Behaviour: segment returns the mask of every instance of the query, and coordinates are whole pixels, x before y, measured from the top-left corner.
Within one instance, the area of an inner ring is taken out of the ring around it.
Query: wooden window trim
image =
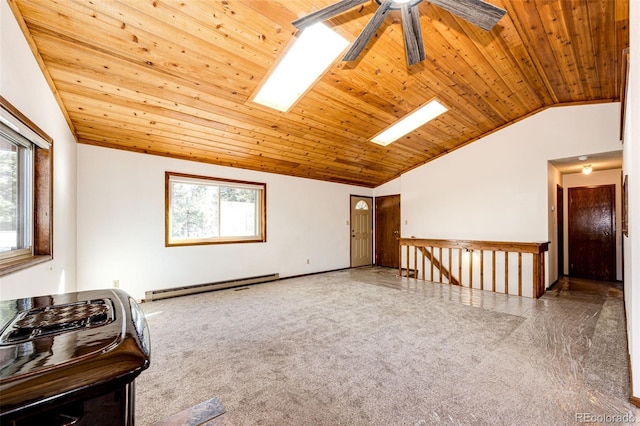
[[[267,241],[267,184],[258,182],[247,181],[205,176],[166,171],[165,174],[165,247],[174,247],[204,245],[232,244],[253,243],[263,243]],[[170,200],[170,179],[172,176],[214,181],[222,183],[239,184],[247,184],[262,187],[261,194],[260,228],[258,238],[246,239],[220,239],[171,242],[170,235],[170,213],[171,209]]]
[[[33,239],[33,254],[5,261],[0,264],[0,276],[7,275],[53,259],[53,139],[4,98],[0,95],[0,104],[16,118],[50,144],[49,150],[35,146],[34,161],[34,185],[33,192],[34,196]]]

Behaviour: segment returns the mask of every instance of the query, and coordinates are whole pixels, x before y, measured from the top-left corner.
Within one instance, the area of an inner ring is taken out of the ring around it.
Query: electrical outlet
[[[306,263],[309,264],[310,262],[310,260],[308,259],[306,259]]]
[[[113,286],[113,288],[119,288],[119,280],[113,280],[112,284]]]

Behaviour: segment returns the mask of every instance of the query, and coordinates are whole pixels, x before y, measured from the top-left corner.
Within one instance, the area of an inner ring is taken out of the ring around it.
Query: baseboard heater
[[[144,302],[148,302],[158,300],[174,297],[194,294],[228,288],[253,284],[275,281],[279,279],[279,273],[238,279],[227,280],[211,283],[194,285],[165,289],[146,291]]]

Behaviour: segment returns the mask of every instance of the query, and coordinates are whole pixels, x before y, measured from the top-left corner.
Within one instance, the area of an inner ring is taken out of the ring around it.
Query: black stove
[[[134,300],[123,291],[114,289],[89,291],[19,299],[0,302],[0,422],[4,425],[134,425],[134,379],[149,366],[150,358],[149,330],[144,315]]]

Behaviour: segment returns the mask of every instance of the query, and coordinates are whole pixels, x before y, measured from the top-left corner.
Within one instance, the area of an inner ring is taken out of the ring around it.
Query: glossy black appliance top
[[[89,291],[19,299],[0,302],[0,406],[0,414],[6,414],[40,402],[116,379],[127,378],[131,380],[149,366],[150,358],[149,332],[144,315],[134,300],[120,289]]]

